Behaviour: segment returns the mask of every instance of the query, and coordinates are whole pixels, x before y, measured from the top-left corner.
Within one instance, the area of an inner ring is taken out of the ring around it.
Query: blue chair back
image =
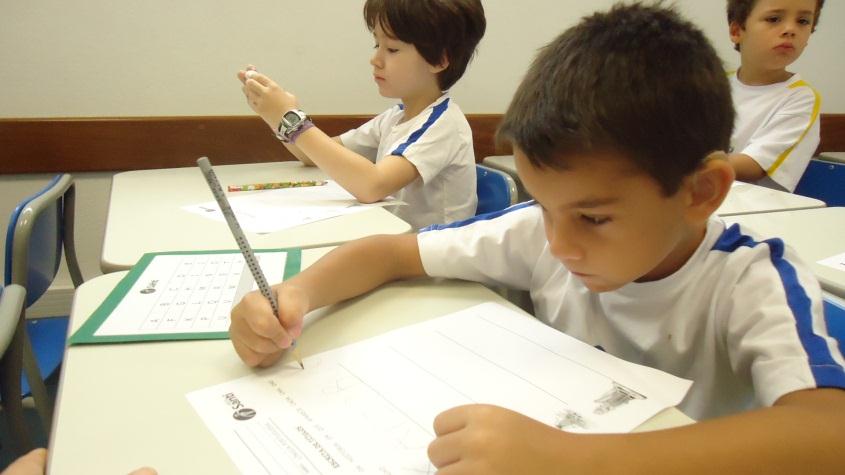
[[[840,350],[845,356],[845,303],[826,297],[823,302],[824,306],[825,319],[828,327],[828,333],[838,341]]]
[[[845,206],[845,164],[817,159],[812,159],[795,189],[795,193],[801,195],[823,200],[828,206]]]
[[[477,187],[477,194],[478,202],[476,215],[484,214],[501,210],[513,205],[517,203],[517,188],[515,182],[511,176],[504,172],[481,165],[476,165]]]
[[[70,276],[75,287],[83,282],[75,252],[73,235],[75,191],[72,175],[60,174],[53,178],[46,187],[21,202],[13,212],[8,225],[6,237],[4,281],[6,285],[18,285],[26,289],[26,307],[30,306],[44,294],[54,280],[61,262],[63,249]],[[26,321],[26,332],[21,316],[21,330],[12,341],[11,346],[23,353],[23,367],[26,377],[21,386],[22,395],[27,395],[31,391],[46,431],[49,431],[52,418],[52,404],[46,390],[43,379],[53,373],[59,365],[64,351],[67,328],[67,317],[52,319],[35,319]]]

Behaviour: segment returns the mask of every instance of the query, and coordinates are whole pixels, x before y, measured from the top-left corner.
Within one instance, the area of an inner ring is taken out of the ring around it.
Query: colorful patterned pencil
[[[286,182],[260,183],[257,184],[231,185],[228,186],[228,192],[249,191],[264,190],[288,188],[319,186],[327,184],[327,181],[290,181]]]

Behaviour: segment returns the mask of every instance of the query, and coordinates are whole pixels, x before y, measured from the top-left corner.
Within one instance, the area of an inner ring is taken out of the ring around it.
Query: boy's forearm
[[[733,416],[716,419],[678,428],[637,434],[597,436],[593,441],[584,441],[611,459],[612,473],[676,474],[749,473],[806,473],[823,474],[843,473],[842,454],[845,438],[845,391],[834,389],[795,392],[784,399],[794,396],[804,400],[797,404],[785,404]]]
[[[355,196],[359,201],[367,203],[378,201],[395,190],[380,190],[381,176],[373,163],[366,158],[345,147],[316,127],[314,127],[302,133],[295,144],[308,158],[312,162],[323,170],[345,189]]]
[[[298,160],[307,166],[314,166],[315,164],[309,159],[307,155],[303,152],[295,145],[287,143],[284,143],[284,145],[291,154]]]
[[[740,153],[730,153],[728,157],[729,162],[734,169],[737,180],[748,182],[753,182],[762,179],[767,175],[764,169],[750,156]]]
[[[373,236],[350,242],[330,252],[311,266],[284,284],[300,287],[308,294],[310,310],[333,304],[365,293],[391,281],[425,276],[418,250],[416,235],[411,234],[383,235]]]

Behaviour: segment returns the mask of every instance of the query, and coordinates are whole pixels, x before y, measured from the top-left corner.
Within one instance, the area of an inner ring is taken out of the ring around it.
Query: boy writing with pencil
[[[728,82],[716,53],[701,32],[670,9],[636,3],[587,17],[542,50],[514,96],[498,133],[513,144],[519,177],[536,202],[511,207],[507,212],[412,235],[370,237],[339,247],[296,277],[275,287],[282,308],[277,316],[259,294],[249,294],[233,309],[230,335],[237,354],[249,366],[271,366],[302,329],[302,318],[308,311],[363,294],[389,281],[427,276],[465,279],[531,291],[537,319],[621,358],[695,381],[679,408],[701,423],[648,433],[583,435],[561,431],[500,407],[481,405],[457,406],[438,415],[433,423],[436,437],[427,449],[431,461],[443,474],[508,473],[840,473],[845,417],[845,374],[842,355],[826,329],[822,313],[820,289],[812,274],[778,238],[760,242],[750,231],[712,216],[730,189],[734,174],[726,156],[734,117]]]
[[[366,23],[375,38],[375,50],[370,61],[374,79],[382,96],[401,100],[400,104],[389,109],[360,127],[333,138],[320,131],[298,107],[297,98],[268,77],[249,68],[238,73],[248,103],[265,121],[294,155],[305,164],[318,166],[362,203],[376,202],[390,195],[408,204],[396,208],[395,213],[417,229],[428,225],[464,219],[474,215],[477,202],[475,160],[470,126],[459,108],[447,92],[463,74],[486,28],[483,8],[479,0],[367,0],[363,10]]]
[[[789,72],[785,69],[800,57],[817,25],[824,0],[727,0],[727,13],[731,39],[741,57],[741,67],[730,78],[737,117],[731,142],[732,152],[729,157],[738,179],[790,192],[794,190],[820,142],[820,123],[819,118],[821,99],[820,94],[796,73]]]

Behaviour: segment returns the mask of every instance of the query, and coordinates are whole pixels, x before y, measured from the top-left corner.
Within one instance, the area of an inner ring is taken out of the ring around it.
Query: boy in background
[[[362,203],[372,203],[392,195],[408,205],[396,207],[395,214],[411,224],[414,229],[467,218],[475,214],[477,201],[475,160],[471,130],[463,113],[447,92],[463,74],[486,28],[486,21],[480,0],[367,0],[364,9],[365,22],[375,38],[375,50],[371,59],[374,79],[382,96],[401,100],[400,104],[389,109],[360,127],[333,138],[316,128],[304,112],[298,109],[297,98],[267,77],[249,68],[238,73],[248,103],[265,121],[293,154],[305,164],[318,166]]]
[[[713,214],[729,191],[734,175],[726,155],[734,118],[730,88],[719,58],[702,33],[670,9],[636,3],[588,16],[541,51],[516,93],[500,127],[500,136],[513,144],[518,175],[537,203],[518,204],[496,218],[485,217],[416,235],[374,236],[343,245],[292,279],[274,287],[281,307],[277,316],[259,293],[250,293],[233,309],[230,335],[237,354],[249,366],[271,366],[302,330],[302,318],[308,311],[363,294],[389,281],[427,276],[464,279],[530,291],[538,320],[630,362],[647,365],[695,381],[679,409],[702,422],[688,426],[637,434],[571,434],[500,407],[476,404],[447,409],[433,420],[436,437],[427,450],[432,463],[444,474],[551,473],[842,473],[841,447],[845,428],[845,362],[824,324],[820,286],[807,268],[778,238],[761,242],[738,224],[729,228]]]
[[[818,23],[824,0],[727,0],[727,13],[731,39],[741,57],[741,67],[730,78],[737,117],[731,142],[732,150],[729,159],[736,172],[737,179],[792,192],[803,174],[820,141],[820,123],[819,118],[821,99],[820,94],[797,74],[785,69],[800,57]]]

